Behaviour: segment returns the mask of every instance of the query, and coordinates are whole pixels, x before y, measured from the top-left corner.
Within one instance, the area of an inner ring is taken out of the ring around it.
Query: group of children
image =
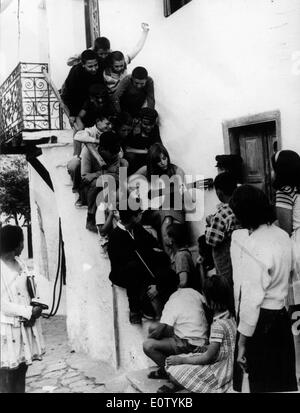
[[[204,277],[197,273],[199,284],[192,289],[183,282],[187,273],[180,274],[179,289],[172,294],[164,307],[160,321],[150,325],[148,338],[144,343],[144,353],[158,365],[158,369],[150,372],[149,379],[168,378],[171,383],[158,389],[160,393],[171,392],[183,389],[193,392],[226,392],[233,389],[241,392],[244,372],[248,372],[250,392],[276,392],[297,391],[295,346],[299,352],[299,338],[292,336],[291,321],[287,309],[291,312],[299,302],[298,288],[300,277],[299,257],[300,247],[299,237],[300,225],[300,157],[295,151],[283,150],[274,154],[272,160],[276,198],[275,205],[271,205],[264,192],[250,185],[238,185],[239,176],[232,168],[217,175],[214,182],[215,190],[221,202],[213,216],[208,216],[205,235],[198,240]],[[176,238],[174,231],[170,229],[172,243]],[[231,159],[224,155],[219,165],[224,161]],[[213,266],[213,275],[209,274]]]
[[[99,177],[112,174],[118,183],[119,167],[127,168],[127,175],[132,174],[145,164],[148,151],[152,144],[161,142],[158,121],[158,114],[155,109],[154,88],[153,81],[144,67],[136,67],[131,74],[127,74],[127,66],[141,50],[147,38],[149,27],[146,23],[142,23],[142,34],[141,38],[133,51],[126,55],[119,51],[111,51],[109,39],[103,37],[97,38],[93,48],[86,50],[80,56],[74,56],[68,60],[68,65],[73,66],[61,90],[61,96],[69,115],[70,123],[74,131],[74,157],[68,163],[68,169],[73,181],[73,191],[80,193],[76,203],[77,207],[88,205],[86,229],[96,232],[101,229],[101,237],[106,239],[111,226],[103,224],[103,205],[100,205],[100,212],[96,215],[99,198],[96,205],[97,196],[102,189],[99,185]],[[107,211],[106,218],[110,221],[111,214]],[[103,202],[107,204],[107,199],[102,199]],[[96,222],[99,215],[100,222]]]
[[[274,233],[280,241],[286,241],[281,229],[275,230],[269,204],[261,191],[242,184],[242,159],[236,155],[220,155],[216,157],[219,173],[213,183],[220,202],[214,214],[207,216],[205,234],[199,238],[199,259],[196,265],[188,245],[188,238],[182,213],[174,210],[159,215],[163,230],[160,235],[149,218],[151,214],[139,208],[132,209],[126,193],[127,208],[117,208],[120,202],[119,179],[121,168],[125,168],[128,176],[138,172],[148,179],[157,172],[171,177],[182,170],[171,163],[169,155],[161,140],[155,103],[153,81],[144,67],[137,67],[127,75],[127,66],[142,48],[149,30],[148,25],[142,23],[142,36],[134,52],[126,56],[119,51],[111,51],[109,40],[103,37],[96,39],[94,47],[81,53],[80,62],[77,55],[67,61],[72,68],[62,88],[62,98],[70,114],[70,122],[74,129],[74,157],[68,164],[68,170],[73,180],[73,191],[80,194],[75,206],[88,205],[86,229],[99,233],[102,251],[109,256],[111,263],[110,281],[114,284],[126,288],[130,310],[129,319],[132,324],[140,324],[143,317],[154,320],[149,329],[149,335],[143,346],[145,354],[158,365],[158,369],[149,373],[150,378],[171,378],[172,385],[160,388],[159,392],[170,392],[182,387],[193,392],[227,392],[231,386],[233,377],[238,378],[241,368],[249,371],[250,391],[280,391],[296,389],[291,340],[284,309],[292,263],[287,261],[289,246],[284,249],[275,243],[272,251],[265,240]],[[277,178],[278,203],[276,212],[279,224],[293,238],[294,270],[299,276],[299,215],[300,169],[298,156],[292,161],[297,165],[291,173],[281,172],[280,154],[273,165]],[[274,319],[279,320],[285,332],[281,339],[281,345],[290,355],[289,360],[270,338],[270,331],[277,331]],[[104,178],[112,177],[115,186],[106,193]],[[243,275],[237,251],[242,254],[247,275]],[[288,216],[281,209],[289,210],[289,228],[284,228]],[[273,361],[282,360],[280,367],[273,368]],[[264,345],[264,357],[257,357]],[[291,167],[291,163],[285,162],[283,169]],[[263,257],[258,252],[259,248],[266,253]]]

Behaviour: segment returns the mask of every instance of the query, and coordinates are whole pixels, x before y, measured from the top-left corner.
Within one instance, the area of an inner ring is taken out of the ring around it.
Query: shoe
[[[158,388],[157,393],[174,393],[180,390],[184,389],[182,386],[171,383],[168,385],[164,385]]]
[[[86,224],[86,229],[92,232],[97,233],[98,233],[96,225],[92,222],[91,221],[87,221]]]
[[[79,208],[83,207],[83,204],[80,198],[79,197],[75,203],[75,207],[77,208]]]
[[[133,324],[141,324],[142,322],[142,318],[140,313],[138,313],[130,312],[129,319],[130,323]]]
[[[164,379],[168,379],[169,377],[168,373],[166,372],[164,368],[159,368],[156,370],[154,370],[149,373],[147,377],[150,379],[159,379],[157,380]]]
[[[157,317],[156,311],[155,311],[151,302],[148,298],[142,300],[141,307],[141,311],[143,315],[143,317],[149,320],[155,320]]]
[[[107,250],[108,249],[105,249],[102,245],[100,248],[100,253],[103,258],[108,259],[109,257]]]

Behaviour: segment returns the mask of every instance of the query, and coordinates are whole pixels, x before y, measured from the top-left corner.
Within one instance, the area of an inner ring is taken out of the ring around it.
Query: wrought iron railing
[[[46,80],[43,73],[44,68],[48,73],[48,65],[43,63],[19,63],[7,79],[0,87],[0,142],[5,142],[21,134],[22,131],[53,130],[63,129],[63,113],[58,101]]]

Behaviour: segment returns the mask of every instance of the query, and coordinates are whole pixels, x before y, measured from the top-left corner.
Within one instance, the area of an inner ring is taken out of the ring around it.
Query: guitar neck
[[[213,184],[213,179],[211,178],[206,178],[208,179],[198,180],[188,184],[185,184],[186,189],[201,189],[203,190],[212,188]],[[148,198],[151,199],[171,194],[175,193],[174,192],[174,184],[173,184],[169,186],[171,187],[165,188],[161,188],[157,189],[149,190],[148,194]]]

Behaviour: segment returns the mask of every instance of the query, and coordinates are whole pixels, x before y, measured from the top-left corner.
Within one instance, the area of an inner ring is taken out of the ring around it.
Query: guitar
[[[158,186],[157,188],[150,188],[151,185],[144,176],[137,177],[130,180],[128,186],[132,196],[140,201],[142,210],[145,210],[149,208],[154,209],[167,209],[174,208],[174,206],[178,205],[179,209],[182,204],[182,199],[189,189],[202,189],[200,190],[211,189],[213,186],[213,178],[200,179],[190,183],[176,182],[171,181],[166,183],[164,179],[159,179]]]

